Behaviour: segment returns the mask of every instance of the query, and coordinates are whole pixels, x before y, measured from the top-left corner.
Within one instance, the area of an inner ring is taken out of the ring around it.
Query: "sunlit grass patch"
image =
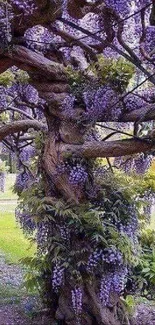
[[[18,263],[19,259],[20,259],[27,256],[31,256],[34,254],[35,250],[35,246],[34,246],[30,248],[30,243],[26,237],[24,236],[22,231],[16,223],[14,213],[12,213],[4,212],[0,211],[0,251],[6,254],[6,259],[11,262],[14,263]]]

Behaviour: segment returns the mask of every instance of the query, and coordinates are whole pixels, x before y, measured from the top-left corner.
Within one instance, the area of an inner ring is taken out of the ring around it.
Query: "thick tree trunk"
[[[83,305],[83,310],[82,314],[80,318],[80,325],[121,325],[121,322],[116,318],[115,309],[118,299],[118,297],[114,297],[113,302],[113,306],[111,306],[110,310],[108,307],[104,307],[100,302],[98,297],[93,286],[87,284],[84,288]],[[58,304],[58,308],[56,312],[56,318],[59,320],[64,320],[66,325],[74,325],[78,322],[76,322],[76,318],[72,307],[72,303],[70,297],[70,292],[67,287],[63,289],[59,298]]]
[[[81,145],[84,143],[84,135],[87,130],[86,126],[81,133],[79,127],[75,122],[61,120],[61,115],[58,117],[54,116],[57,114],[52,115],[53,111],[61,112],[61,96],[60,98],[60,103],[57,96],[57,101],[53,103],[52,110],[51,107],[51,101],[47,113],[47,122],[49,130],[45,143],[44,152],[42,159],[42,167],[46,175],[48,176],[55,187],[54,193],[54,197],[50,197],[49,192],[47,190],[48,186],[45,185],[45,191],[48,196],[44,200],[45,203],[51,205],[55,205],[57,201],[61,197],[67,202],[76,205],[88,203],[85,192],[74,188],[69,182],[67,174],[58,173],[57,167],[63,163],[66,158],[64,155],[64,146]],[[71,325],[81,324],[82,325],[121,325],[121,322],[117,318],[115,311],[118,300],[118,296],[113,296],[111,300],[111,305],[110,310],[108,307],[104,307],[101,303],[98,296],[97,289],[95,289],[95,284],[91,285],[86,282],[83,286],[83,310],[79,321],[74,311],[71,298],[71,292],[74,288],[72,283],[68,282],[68,284],[61,288],[59,293],[55,299],[55,294],[52,298],[53,293],[50,280],[47,283],[46,289],[49,293],[51,302],[50,305],[52,314],[57,320],[62,321],[62,324]],[[49,99],[49,95],[46,97],[46,93],[42,94],[43,88],[43,84],[39,85],[37,81],[37,88],[40,94]],[[48,87],[53,93],[53,89],[60,90],[51,83],[51,86],[48,82]],[[69,249],[74,251],[74,239]],[[83,240],[79,241],[78,245],[82,245],[79,249],[83,247]]]

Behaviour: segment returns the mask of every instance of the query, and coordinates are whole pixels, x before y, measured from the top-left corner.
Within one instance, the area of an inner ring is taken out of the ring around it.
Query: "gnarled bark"
[[[138,139],[124,140],[108,141],[104,142],[100,141],[85,142],[84,144],[78,145],[62,144],[61,151],[62,151],[64,156],[68,155],[72,155],[76,157],[92,158],[103,157],[116,157],[135,154],[142,152],[147,152],[155,149],[155,145],[154,141],[148,141],[144,139],[142,139],[136,140]]]
[[[27,131],[28,129],[43,130],[45,129],[45,125],[43,123],[39,122],[36,120],[21,120],[19,121],[13,122],[9,124],[5,125],[1,127],[0,128],[0,141],[2,141],[6,137],[15,133],[22,131]]]
[[[46,77],[46,80],[51,79],[49,80],[60,81],[64,81],[67,79],[66,78],[63,65],[50,60],[45,57],[41,54],[33,51],[23,46],[21,46],[15,45],[10,53],[9,51],[7,55],[9,57],[17,63],[23,63],[23,70],[29,70],[31,69],[33,73],[37,75],[41,75]]]

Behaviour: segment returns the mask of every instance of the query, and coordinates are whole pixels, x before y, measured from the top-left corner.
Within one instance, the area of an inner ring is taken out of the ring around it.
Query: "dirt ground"
[[[0,325],[52,325],[52,323],[50,319],[46,316],[44,315],[34,316],[34,318],[31,314],[31,316],[26,315],[22,310],[20,305],[5,305],[0,307]]]
[[[36,314],[34,317],[26,315],[22,310],[21,306],[19,305],[3,305],[5,306],[0,306],[0,325],[57,325],[51,319],[44,315],[40,315],[36,316]],[[134,319],[132,323],[132,325],[155,325],[155,307],[151,306],[148,306],[144,304],[140,304],[137,308]]]

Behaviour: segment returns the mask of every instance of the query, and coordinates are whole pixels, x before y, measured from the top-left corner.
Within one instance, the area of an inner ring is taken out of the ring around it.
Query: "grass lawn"
[[[13,263],[17,263],[20,258],[33,255],[35,251],[35,247],[34,246],[30,248],[30,242],[24,236],[22,231],[17,224],[15,220],[14,213],[4,212],[0,212],[0,251],[6,255],[6,259],[11,262]]]
[[[33,255],[35,251],[35,246],[34,246],[30,248],[30,243],[27,238],[26,239],[22,231],[19,226],[16,222],[14,212],[16,205],[16,201],[10,202],[1,201],[1,200],[10,199],[17,199],[17,195],[13,194],[11,188],[13,184],[15,177],[14,175],[8,175],[6,179],[6,189],[5,193],[0,192],[0,251],[5,254],[6,258],[9,262],[16,263],[17,263],[20,258]]]

